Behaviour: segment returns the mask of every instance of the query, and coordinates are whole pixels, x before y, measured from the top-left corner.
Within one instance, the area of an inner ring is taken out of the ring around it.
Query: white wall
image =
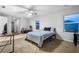
[[[73,42],[73,33],[64,32],[63,28],[64,28],[63,22],[64,16],[65,15],[67,15],[77,13],[79,12],[79,7],[70,7],[72,8],[68,8],[58,13],[54,14],[54,18],[56,21],[56,26],[57,32],[59,35],[63,40]]]
[[[55,19],[54,21],[52,17],[54,16],[52,15],[44,15],[46,16],[41,16],[34,18],[30,20],[30,25],[32,25],[34,31],[36,27],[35,26],[35,20],[40,20],[40,30],[43,30],[45,26],[46,27],[53,27],[51,28],[57,27],[55,25],[55,21],[54,23]],[[52,26],[52,24],[53,24],[53,25]]]
[[[0,34],[4,33],[3,32],[4,26],[7,22],[7,17],[0,16]]]
[[[20,31],[23,27],[24,28],[28,29],[29,27],[29,19],[27,18],[23,19],[22,17],[20,20]]]
[[[63,23],[64,25],[63,20],[64,15],[66,15],[74,13],[78,13],[79,11],[79,7],[71,7],[69,8],[65,8],[65,9],[53,14],[54,13],[46,15],[34,18],[30,20],[30,24],[32,25],[34,30],[35,30],[35,19],[40,19],[40,29],[42,29],[47,26],[51,26],[52,28],[56,28],[58,36],[57,34],[57,37],[59,39],[63,39],[63,40],[72,42],[73,40],[73,33],[70,33],[64,32],[64,27]]]

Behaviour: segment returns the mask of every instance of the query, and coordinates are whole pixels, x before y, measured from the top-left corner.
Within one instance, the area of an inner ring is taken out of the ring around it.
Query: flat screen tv
[[[73,14],[64,16],[64,31],[67,32],[79,32],[79,14],[77,13],[75,14]]]

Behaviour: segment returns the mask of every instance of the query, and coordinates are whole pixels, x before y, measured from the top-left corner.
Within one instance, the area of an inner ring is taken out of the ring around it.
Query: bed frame
[[[55,34],[49,37],[43,41],[43,42],[48,39],[50,38],[51,41],[51,37],[52,38],[56,39],[56,28],[54,28],[54,30]],[[29,41],[33,43],[36,43],[26,38],[25,40]],[[43,43],[42,46],[40,46],[36,45],[39,47],[43,47]]]

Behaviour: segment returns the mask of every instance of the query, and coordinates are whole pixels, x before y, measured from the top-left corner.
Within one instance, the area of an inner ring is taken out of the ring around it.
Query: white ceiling
[[[29,17],[25,14],[28,10],[26,9],[33,7],[33,9],[37,10],[38,14],[40,15],[44,15],[52,13],[54,13],[65,8],[66,7],[68,6],[60,5],[56,6],[58,5],[5,5],[5,8],[2,8],[2,5],[0,5],[0,15],[5,16],[12,16],[25,17]]]

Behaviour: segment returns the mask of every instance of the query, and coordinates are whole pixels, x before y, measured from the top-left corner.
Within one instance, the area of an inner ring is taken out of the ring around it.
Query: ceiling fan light
[[[28,16],[32,16],[32,13],[28,13]]]
[[[31,10],[30,13],[34,13],[35,12]]]

